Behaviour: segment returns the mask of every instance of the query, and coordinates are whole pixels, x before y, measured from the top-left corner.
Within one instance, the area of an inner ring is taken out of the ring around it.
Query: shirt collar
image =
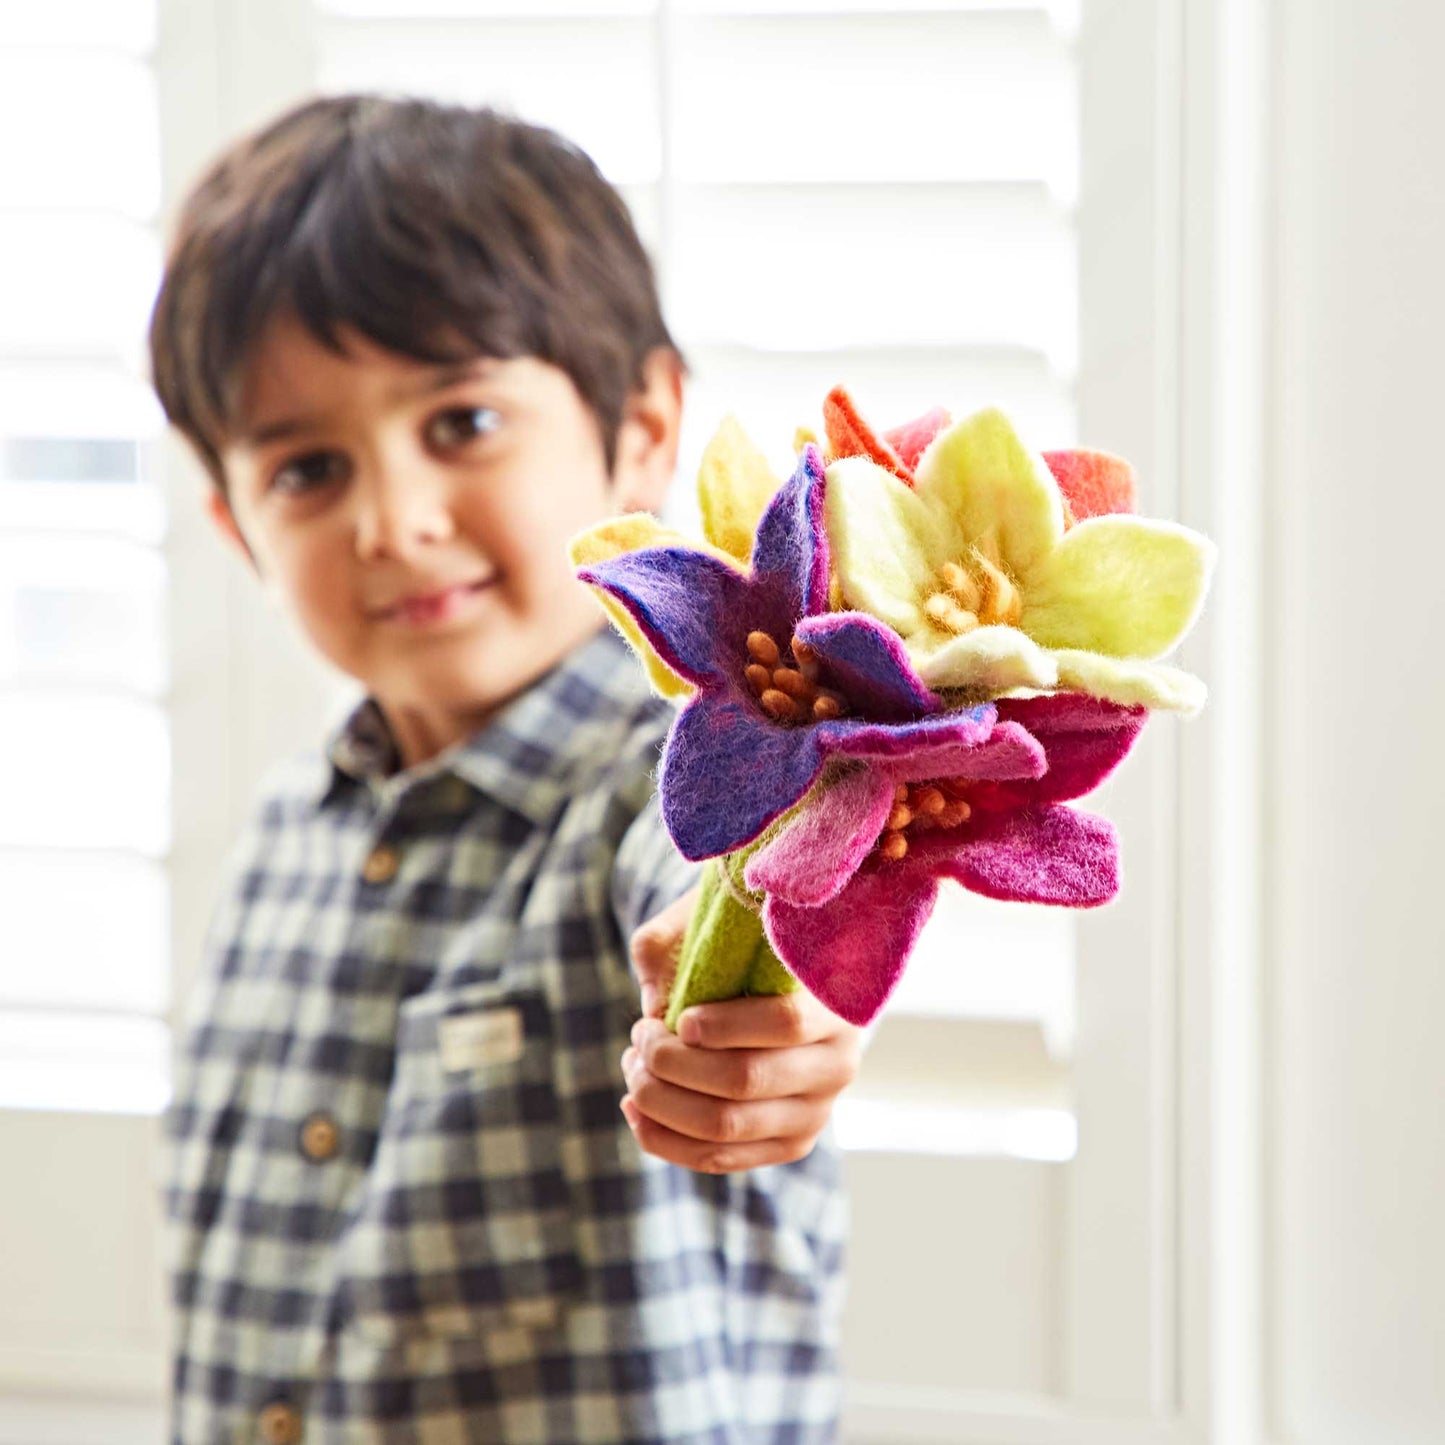
[[[651,698],[642,673],[610,626],[578,646],[547,673],[507,704],[475,734],[406,774],[409,782],[447,772],[537,824],[547,821],[571,792],[582,774],[599,769],[614,752],[619,717],[630,723]],[[370,697],[353,711],[327,745],[331,768],[323,801],[330,799],[347,778],[366,783],[392,783],[398,779],[399,750],[381,709]]]

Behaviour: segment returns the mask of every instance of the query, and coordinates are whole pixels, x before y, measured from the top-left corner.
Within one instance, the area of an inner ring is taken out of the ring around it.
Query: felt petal
[[[818,736],[826,754],[884,763],[903,762],[921,753],[945,748],[964,749],[979,746],[989,738],[995,723],[995,712],[991,704],[982,704],[976,707],[931,715],[913,722],[888,724],[848,719],[818,724],[810,730]]]
[[[816,906],[838,895],[877,841],[893,803],[894,783],[873,767],[854,767],[841,772],[835,780],[826,780],[750,859],[743,874],[747,887],[801,906]]]
[[[788,628],[801,616],[826,610],[830,564],[828,536],[824,524],[824,490],[825,474],[820,449],[810,444],[804,447],[793,475],[769,502],[758,524],[750,561],[753,581],[772,590],[789,612]]]
[[[881,760],[874,764],[893,782],[923,782],[940,778],[966,778],[982,780],[1033,780],[1044,776],[1048,765],[1048,756],[1042,743],[1016,722],[998,722],[985,741],[970,746],[942,740],[921,744],[905,756],[894,760]]]
[[[917,674],[898,635],[871,616],[860,612],[833,612],[802,619],[795,630],[796,636],[817,652],[828,677],[845,694],[858,712],[875,719],[908,718],[943,708],[942,700],[925,685]]]
[[[1062,650],[1052,654],[1058,668],[1058,685],[1114,703],[1193,715],[1201,709],[1206,697],[1206,687],[1199,678],[1180,669],[1160,663],[1118,659],[1084,651]]]
[[[1001,700],[996,704],[1000,720],[996,733],[1007,727],[1022,727],[1040,745],[1047,759],[1047,770],[1035,779],[1003,780],[973,794],[979,805],[996,812],[1006,807],[1032,806],[1076,799],[1093,790],[1117,768],[1136,742],[1148,713],[1141,707],[1121,707],[1078,693],[1059,693],[1025,701]]]
[[[831,390],[823,402],[823,414],[830,460],[862,455],[906,482],[911,482],[911,472],[888,441],[878,435],[862,416],[846,388],[840,385]]]
[[[1064,532],[1063,500],[1059,488],[1044,461],[1024,445],[1003,413],[991,407],[966,418],[939,434],[921,457],[915,472],[914,490],[932,512],[937,527],[947,522],[969,543],[980,547],[1024,582],[1057,545]]]
[[[942,429],[951,424],[951,414],[943,407],[934,407],[914,420],[883,432],[883,438],[894,450],[909,471],[910,478],[922,454]]]
[[[956,537],[951,528],[940,535],[933,514],[906,483],[864,458],[846,458],[829,466],[826,499],[827,522],[834,563],[846,605],[870,613],[906,637],[923,626],[922,596],[933,590],[936,568],[957,553]]]
[[[622,515],[608,520],[574,538],[568,549],[574,568],[650,546],[672,544],[687,545],[682,535],[665,526],[649,513],[640,512]],[[648,642],[626,608],[610,594],[594,588],[594,594],[614,625],[638,656],[655,691],[671,700],[692,695],[692,685],[670,669]]]
[[[939,857],[938,870],[979,894],[1000,900],[1078,907],[1098,906],[1116,896],[1119,884],[1117,835],[1111,823],[1102,818],[1059,805],[996,815],[975,815],[951,857]]]
[[[663,821],[680,853],[691,862],[733,851],[754,840],[769,823],[795,804],[815,781],[824,763],[818,728],[788,728],[772,723],[752,701],[705,691],[688,703],[674,722],[663,753],[659,783]]]
[[[762,452],[754,445],[736,418],[730,414],[724,418],[703,452],[697,483],[703,533],[713,545],[743,563],[749,561],[759,520],[780,485]]]
[[[994,694],[1016,687],[1051,688],[1056,685],[1057,671],[1054,660],[1025,633],[1012,627],[994,624],[954,637],[930,631],[926,651],[914,645],[908,648],[921,678],[933,689],[968,689]]]
[[[865,1025],[877,1015],[899,982],[918,935],[933,910],[938,883],[930,870],[909,867],[906,861],[881,870],[867,863],[838,897],[817,907],[798,907],[771,896],[764,906],[763,919],[769,941],[792,974],[830,1010],[853,1025]]]
[[[1044,647],[1098,652],[1109,656],[1155,659],[1169,652],[1190,628],[1201,607],[1216,551],[1207,538],[1177,524],[1128,516],[1105,516],[1084,520],[1070,530],[1051,558],[1033,573],[1025,593],[1022,626]]]
[[[730,678],[745,652],[745,637],[758,611],[749,580],[730,565],[691,548],[665,547],[630,553],[579,569],[580,579],[607,592],[622,605],[666,666],[693,684]]]
[[[1076,520],[1113,513],[1134,513],[1137,507],[1137,478],[1133,467],[1124,459],[1105,452],[1082,449],[1047,452],[1042,454]]]

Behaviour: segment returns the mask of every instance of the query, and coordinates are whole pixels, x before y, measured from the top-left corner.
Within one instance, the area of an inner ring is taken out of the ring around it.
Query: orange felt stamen
[[[774,670],[771,676],[772,686],[796,699],[811,703],[818,690],[798,670],[780,666]]]
[[[885,833],[879,846],[879,851],[883,857],[891,861],[901,860],[908,852],[908,840],[901,831],[890,831]]]
[[[777,643],[765,632],[756,630],[749,633],[746,642],[749,654],[759,663],[771,669],[777,665],[780,653]]]
[[[785,693],[774,688],[768,688],[761,695],[760,702],[765,711],[776,720],[782,722],[796,722],[801,720],[803,716],[802,711],[797,702]]]
[[[821,668],[816,652],[807,644],[794,637],[792,640],[791,649],[799,670],[812,682],[817,682],[821,674]]]
[[[918,790],[912,801],[917,812],[929,817],[935,817],[947,807],[947,800],[941,790],[936,787],[930,786]]]
[[[767,667],[754,661],[745,668],[745,676],[755,694],[760,697],[763,691],[772,685],[772,673]]]

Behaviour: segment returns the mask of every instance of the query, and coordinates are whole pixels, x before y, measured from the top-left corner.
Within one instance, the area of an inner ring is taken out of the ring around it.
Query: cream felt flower
[[[1156,661],[1177,646],[1199,613],[1216,553],[1208,539],[1177,524],[1118,514],[1089,517],[1066,529],[1063,494],[1044,459],[1026,448],[1003,413],[988,408],[940,432],[918,460],[912,485],[865,457],[844,457],[827,468],[826,507],[834,564],[845,605],[873,614],[899,633],[920,676],[931,688],[988,696],[1066,688],[1113,702],[1191,712],[1203,704],[1204,686],[1197,678]]]

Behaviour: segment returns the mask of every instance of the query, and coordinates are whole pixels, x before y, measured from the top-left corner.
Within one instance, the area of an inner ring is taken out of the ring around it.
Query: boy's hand
[[[803,989],[778,997],[749,997],[693,1006],[683,1013],[676,1036],[661,1022],[680,946],[699,891],[693,890],[638,929],[631,939],[632,960],[642,989],[643,1016],[635,1025],[621,1064],[629,1092],[620,1106],[643,1150],[699,1172],[724,1173],[801,1159],[809,1152],[829,1117],[836,1097],[858,1073],[861,1031],[839,1019]]]

